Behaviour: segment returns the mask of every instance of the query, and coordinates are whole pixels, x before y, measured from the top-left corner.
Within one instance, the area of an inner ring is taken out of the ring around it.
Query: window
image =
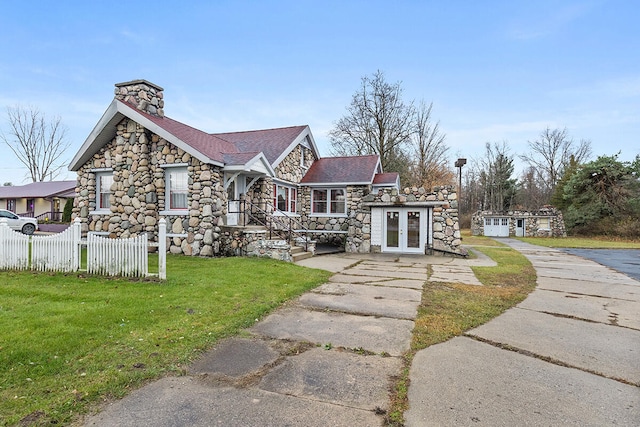
[[[491,226],[492,224],[492,219],[490,218],[485,218],[485,225],[487,226]]]
[[[166,194],[165,208],[169,210],[186,210],[188,207],[188,172],[186,167],[172,167],[165,170]]]
[[[274,197],[273,202],[273,206],[278,210],[283,212],[296,213],[297,203],[297,192],[295,188],[281,185],[279,184],[273,184],[273,193]]]
[[[508,226],[509,224],[509,219],[507,218],[502,218],[501,221],[501,225],[504,226]]]
[[[312,213],[322,215],[346,215],[346,193],[345,189],[314,189],[312,192]]]
[[[96,181],[97,185],[96,192],[96,210],[108,210],[110,207],[110,203],[111,187],[113,183],[113,172],[102,172],[96,174]]]
[[[16,206],[16,199],[7,199],[6,204],[6,209],[10,211],[15,212]]]
[[[547,217],[543,218],[538,218],[538,228],[541,229],[550,229],[550,219]]]

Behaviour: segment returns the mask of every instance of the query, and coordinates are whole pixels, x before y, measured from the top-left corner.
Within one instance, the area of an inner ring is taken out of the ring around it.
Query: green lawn
[[[640,249],[640,241],[632,241],[620,239],[602,238],[571,237],[561,238],[546,238],[525,237],[517,239],[519,240],[536,245],[554,248],[575,248],[598,249]]]
[[[168,278],[166,282],[112,279],[73,274],[37,274],[29,272],[0,272],[0,425],[15,425],[25,418],[29,425],[68,425],[79,414],[107,399],[121,397],[146,381],[169,374],[182,374],[189,362],[220,339],[239,332],[282,303],[326,281],[330,273],[267,259],[247,258],[206,259],[193,257],[167,256]]]

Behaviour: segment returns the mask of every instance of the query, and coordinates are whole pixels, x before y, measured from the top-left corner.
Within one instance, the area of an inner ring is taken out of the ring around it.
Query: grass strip
[[[181,375],[188,363],[220,339],[237,333],[286,301],[326,281],[331,273],[268,259],[248,258],[209,259],[179,256],[167,256],[168,278],[166,282],[118,279],[88,276],[84,274],[55,274],[24,272],[0,272],[0,425],[66,425],[104,401],[122,397],[145,382],[167,375]]]
[[[523,237],[517,240],[540,246],[554,248],[569,248],[592,249],[640,249],[640,241],[621,239],[614,239],[610,237],[593,237],[589,238],[585,237],[548,238],[547,238]]]
[[[479,237],[474,239],[475,250],[481,251],[498,263],[495,267],[472,267],[476,276],[484,286],[474,286],[455,283],[426,282],[423,290],[422,301],[419,307],[412,338],[411,349],[404,356],[405,367],[392,392],[391,407],[385,423],[389,426],[404,426],[404,411],[408,409],[409,370],[414,356],[418,351],[433,345],[446,341],[488,321],[522,301],[535,288],[536,274],[530,262],[520,253],[508,247],[496,243],[491,239]]]

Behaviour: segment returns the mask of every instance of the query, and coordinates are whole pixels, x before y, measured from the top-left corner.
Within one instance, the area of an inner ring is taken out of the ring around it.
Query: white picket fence
[[[69,228],[62,232],[54,235],[38,236],[32,236],[32,252],[31,265],[33,270],[44,271],[72,272],[80,270],[80,259],[81,229],[80,220],[73,222]]]
[[[87,235],[87,272],[90,274],[96,274],[113,276],[138,277],[146,277],[148,273],[147,236],[148,235],[144,234],[137,237],[122,239],[112,239],[93,234]]]
[[[11,229],[7,224],[7,220],[3,218],[0,221],[0,269],[25,270],[29,268],[29,236],[22,234]]]
[[[146,233],[136,238],[120,239],[112,239],[89,233],[86,241],[81,239],[81,223],[77,217],[70,227],[62,233],[46,236],[28,236],[10,229],[4,219],[0,220],[0,270],[26,270],[70,272],[81,270],[81,246],[87,245],[87,273],[92,274],[132,277],[143,277],[155,275],[149,273],[148,262],[148,246],[158,247],[158,278],[166,280],[166,219],[160,218],[159,225],[159,244],[148,244]],[[31,244],[31,259],[29,259],[30,242]]]

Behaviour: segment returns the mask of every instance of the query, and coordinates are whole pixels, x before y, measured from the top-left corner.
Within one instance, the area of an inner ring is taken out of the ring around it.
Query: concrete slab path
[[[329,282],[284,305],[248,330],[246,336],[222,341],[192,365],[184,377],[162,379],[134,392],[129,396],[108,406],[101,413],[86,419],[86,426],[214,426],[381,426],[389,404],[389,388],[403,367],[401,355],[409,349],[415,318],[430,264],[456,264],[451,258],[416,256],[339,254],[320,256],[301,261],[302,265],[336,272]],[[463,265],[463,274],[473,276],[466,260],[459,260]]]
[[[450,341],[419,351],[410,369],[409,409],[405,414],[407,426],[453,425],[515,425],[640,426],[640,282],[601,265],[557,250],[538,247],[513,239],[500,239],[530,259],[538,274],[537,288],[524,302],[484,325]]]

